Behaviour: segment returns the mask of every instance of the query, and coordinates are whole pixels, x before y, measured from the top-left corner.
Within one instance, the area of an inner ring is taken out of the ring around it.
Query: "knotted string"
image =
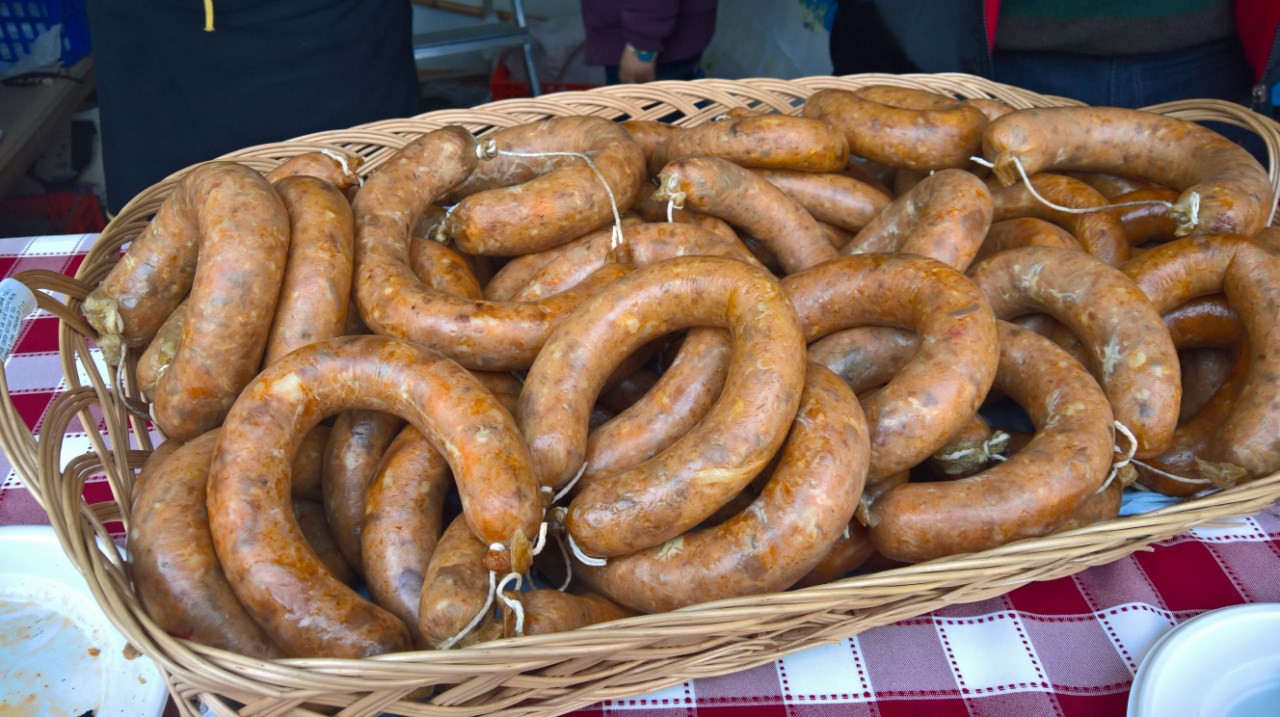
[[[1161,206],[1167,209],[1180,227],[1188,230],[1198,225],[1199,217],[1200,195],[1193,191],[1188,198],[1188,205],[1185,212],[1179,204],[1157,199],[1132,201],[1093,207],[1076,208],[1061,206],[1040,195],[1029,178],[1019,157],[1013,156],[1012,161],[1022,181],[1035,200],[1056,211],[1078,215],[1109,211],[1124,208],[1146,206]],[[983,158],[974,156],[969,159],[982,166],[994,169],[995,165]]]

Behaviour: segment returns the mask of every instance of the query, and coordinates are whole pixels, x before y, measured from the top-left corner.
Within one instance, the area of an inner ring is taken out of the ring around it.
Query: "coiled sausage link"
[[[1280,469],[1280,390],[1273,378],[1280,372],[1280,335],[1274,318],[1280,314],[1280,258],[1269,249],[1243,236],[1189,237],[1161,245],[1126,264],[1124,271],[1134,280],[1159,311],[1167,311],[1196,297],[1224,292],[1244,323],[1250,347],[1250,367],[1229,418],[1222,423],[1200,466],[1202,473],[1214,473],[1222,484],[1269,474]]]
[[[525,157],[501,154],[480,164],[454,193],[461,198],[445,222],[446,233],[465,254],[511,256],[543,250],[560,244],[614,221],[609,190],[620,214],[638,199],[647,177],[643,150],[620,125],[595,116],[558,117],[500,130],[484,138],[485,144],[495,146],[498,152],[542,153],[567,151],[585,154],[594,162],[600,177],[580,158],[567,156]]]
[[[867,87],[854,92],[833,89],[819,91],[808,98],[802,109],[802,115],[823,120],[845,134],[852,154],[892,167],[925,170],[966,167],[981,146],[982,132],[987,123],[985,115],[978,109],[937,94],[895,88]]]
[[[137,587],[136,592],[148,614],[169,634],[252,657],[268,659],[283,657],[283,653],[242,607],[220,566],[210,533],[210,517],[205,505],[206,486],[218,433],[215,429],[167,454],[158,453],[143,470],[155,473],[139,484],[128,537],[131,576]]]
[[[776,114],[753,114],[732,117],[691,127],[681,127],[657,150],[656,155],[668,162],[692,156],[717,157],[747,168],[803,171],[808,172],[834,172],[842,170],[848,164],[849,146],[843,133],[834,131],[824,122],[810,118]]]
[[[982,181],[962,170],[945,169],[926,178],[904,195],[899,197],[860,231],[840,253],[903,252],[934,258],[962,272],[967,268],[986,236],[992,221],[992,200],[990,192]]]
[[[458,486],[467,522],[489,548],[486,567],[497,572],[522,571],[529,567],[529,546],[541,520],[541,500],[526,448],[510,415],[479,382],[454,363],[421,346],[379,337],[347,337],[313,344],[293,352],[262,372],[240,397],[223,427],[210,475],[208,499],[214,543],[229,580],[246,609],[290,655],[359,657],[408,648],[409,634],[399,620],[327,575],[305,544],[289,511],[289,457],[302,434],[326,415],[357,407],[406,417],[446,457]]]
[[[891,489],[870,508],[876,521],[870,530],[877,549],[890,559],[919,562],[953,554],[980,551],[1021,538],[1048,534],[1064,522],[1101,486],[1113,458],[1112,415],[1105,395],[1085,369],[1046,339],[1000,321],[1000,360],[994,389],[1018,401],[1030,415],[1038,430],[1034,439],[1014,456],[978,475],[961,480],[933,483],[911,483]]]
[[[1071,232],[1085,251],[1112,266],[1118,266],[1128,259],[1130,246],[1124,227],[1116,213],[1103,211],[1075,214],[1052,209],[1034,197],[1025,184],[1020,183],[993,189],[994,217],[996,221],[1025,217],[1039,218],[1056,224]],[[1030,177],[1032,185],[1041,196],[1057,205],[1075,209],[1095,208],[1109,206],[1108,199],[1082,182],[1059,174],[1038,174]]]
[[[920,348],[912,359],[882,391],[863,402],[871,434],[871,464],[869,480],[875,481],[915,466],[939,448],[981,405],[994,377],[997,358],[995,321],[983,292],[960,273],[935,260],[911,255],[864,254],[841,257],[785,279],[782,283],[799,316],[807,339],[812,341],[842,329],[864,326],[890,326],[914,329],[921,337]]]
[[[808,212],[778,189],[755,173],[725,160],[709,157],[691,157],[674,161],[665,166],[659,177],[660,188],[656,196],[660,200],[683,198],[684,206],[722,219],[741,228],[764,243],[778,259],[786,272],[795,272],[836,256],[836,251]]]
[[[280,179],[275,186],[290,216],[290,248],[276,312],[268,337],[264,363],[269,364],[295,349],[312,342],[343,335],[350,300],[353,265],[353,221],[349,202],[334,186],[314,177],[297,176]]]
[[[786,170],[759,170],[759,174],[808,211],[816,220],[855,232],[867,225],[891,203],[891,197],[872,186],[842,174],[817,173]]]
[[[658,544],[696,525],[739,491],[767,463],[780,446],[797,408],[803,383],[803,337],[793,311],[774,278],[740,261],[709,257],[683,257],[641,268],[588,301],[555,333],[528,374],[521,398],[521,424],[543,485],[563,485],[579,471],[585,457],[587,416],[613,363],[645,342],[687,326],[722,326],[732,331],[736,357],[752,356],[752,360],[733,360],[720,399],[698,426],[654,459],[585,487],[571,503],[566,527],[587,554],[613,556]]]
[[[221,327],[202,312],[198,323],[204,331],[225,328],[239,340],[221,347],[235,349],[217,357],[229,367],[241,351],[256,352],[251,369],[256,370],[270,316],[274,310],[288,246],[289,226],[286,208],[265,178],[250,168],[231,162],[210,162],[186,174],[139,237],[132,242],[126,254],[84,302],[84,314],[99,335],[98,343],[109,366],[118,365],[127,348],[146,346],[168,316],[190,291],[203,306],[218,296],[217,313],[226,314],[224,291],[243,303],[243,309],[224,319],[230,326]],[[248,329],[257,326],[260,312],[268,318],[261,338]],[[204,432],[196,429],[188,438]]]
[[[441,195],[464,180],[476,164],[476,141],[465,129],[448,127],[427,134],[406,146],[371,176],[357,195],[354,205],[356,224],[356,262],[355,299],[362,319],[376,333],[406,339],[437,350],[467,367],[484,370],[522,370],[528,367],[555,325],[587,296],[629,270],[615,265],[605,267],[575,289],[537,303],[498,303],[467,300],[428,289],[409,268],[409,230],[416,218]]]
[[[1054,107],[1029,109],[1011,113],[992,122],[983,135],[983,155],[995,164],[996,175],[1007,187],[1019,179],[1013,160],[1017,157],[1028,175],[1059,169],[1082,170],[1143,177],[1183,192],[1173,214],[1180,224],[1178,235],[1233,233],[1252,235],[1269,223],[1276,201],[1267,173],[1245,149],[1218,134],[1192,122],[1138,110],[1092,107]],[[1199,211],[1194,223],[1190,211],[1190,193],[1199,195]]]
[[[387,449],[404,425],[404,419],[397,415],[369,410],[343,411],[334,422],[324,455],[321,485],[326,516],[334,536],[346,561],[361,576],[365,575],[361,547],[361,526],[365,508],[366,494]]]
[[[1005,319],[1036,312],[1047,313],[1070,328],[1088,350],[1090,370],[1107,392],[1116,419],[1132,430],[1138,441],[1137,457],[1144,458],[1159,454],[1170,443],[1176,423],[1182,391],[1176,351],[1160,314],[1139,287],[1124,274],[1089,254],[1049,247],[1033,247],[997,253],[972,269],[970,276],[986,295],[997,317]]]
[[[772,474],[758,499],[742,512],[715,527],[677,536],[662,544],[612,560],[604,567],[579,566],[579,570],[593,587],[618,602],[644,612],[665,611],[712,600],[784,590],[807,573],[824,557],[852,517],[865,483],[869,454],[867,424],[853,392],[834,374],[818,364],[809,363],[798,414]]]
[[[395,614],[411,629],[416,643],[423,644],[419,618],[421,593],[431,558],[441,534],[445,495],[451,485],[448,464],[415,427],[406,426],[388,448],[366,495],[360,540],[368,588],[375,602]]]

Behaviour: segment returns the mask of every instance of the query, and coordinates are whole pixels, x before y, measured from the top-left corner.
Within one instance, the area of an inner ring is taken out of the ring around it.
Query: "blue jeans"
[[[1092,105],[1135,108],[1174,100],[1194,98],[1217,98],[1248,105],[1254,76],[1237,39],[1231,38],[1183,50],[1143,55],[1105,57],[1060,53],[1020,52],[996,52],[993,57],[994,80],[1041,93],[1070,97]]]
[[[1061,53],[1019,52],[998,52],[993,55],[994,80],[1041,93],[1073,98],[1091,105],[1137,108],[1176,100],[1199,98],[1221,99],[1248,106],[1255,74],[1246,60],[1238,40],[1234,37],[1183,50],[1132,56],[1103,57]],[[1261,140],[1250,131],[1221,123],[1209,122],[1203,124],[1245,147],[1266,166],[1266,150]]]

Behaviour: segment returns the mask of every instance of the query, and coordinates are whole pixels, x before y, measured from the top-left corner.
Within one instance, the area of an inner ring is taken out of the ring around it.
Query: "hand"
[[[624,48],[619,63],[618,75],[620,83],[644,83],[654,81],[656,74],[656,59],[648,62],[641,61],[630,48]]]

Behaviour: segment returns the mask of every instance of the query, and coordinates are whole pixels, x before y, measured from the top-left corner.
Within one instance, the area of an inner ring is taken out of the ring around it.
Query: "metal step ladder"
[[[521,45],[532,96],[541,96],[541,90],[533,57],[532,44],[522,0],[511,0],[514,22],[506,21],[453,30],[416,34],[413,38],[413,48],[415,60],[445,56],[493,48]],[[484,0],[477,16],[488,17],[492,12],[493,0]]]

